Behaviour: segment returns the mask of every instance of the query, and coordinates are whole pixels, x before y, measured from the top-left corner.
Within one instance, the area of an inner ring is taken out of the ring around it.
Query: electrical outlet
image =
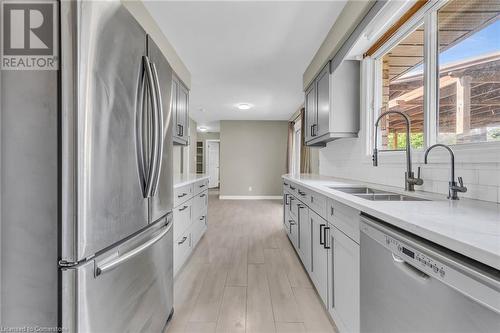
[[[249,186],[248,191],[251,192],[252,190],[252,186]]]

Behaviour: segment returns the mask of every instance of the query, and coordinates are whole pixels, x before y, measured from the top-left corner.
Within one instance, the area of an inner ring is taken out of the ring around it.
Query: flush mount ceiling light
[[[200,126],[199,128],[198,126],[198,131],[203,132],[207,132],[208,130],[208,128],[204,126]]]
[[[252,106],[251,104],[247,103],[239,103],[238,105],[237,103],[237,108],[241,110],[247,110],[251,108]]]

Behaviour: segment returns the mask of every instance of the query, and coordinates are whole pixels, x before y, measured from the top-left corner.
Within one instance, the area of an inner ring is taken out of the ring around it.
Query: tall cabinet
[[[173,135],[173,141],[175,145],[189,145],[189,91],[187,87],[174,75],[173,79],[172,90],[172,105]]]

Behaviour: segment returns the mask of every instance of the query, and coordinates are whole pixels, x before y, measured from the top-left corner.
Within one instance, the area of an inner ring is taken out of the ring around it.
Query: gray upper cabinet
[[[325,146],[327,142],[340,138],[351,137],[356,137],[359,130],[360,97],[360,84],[359,61],[349,60],[344,60],[331,74],[330,62],[324,67],[305,92],[306,132],[305,140],[307,146]]]
[[[174,144],[179,145],[188,145],[189,143],[189,97],[189,91],[185,85],[175,76],[174,77],[172,87],[172,111],[174,128],[173,135],[173,140]]]
[[[316,80],[316,84],[317,114],[317,124],[315,133],[314,133],[316,137],[320,137],[328,133],[329,129],[330,103],[330,70],[328,64],[319,74]]]
[[[305,137],[305,141],[307,142],[313,139],[315,133],[314,132],[317,123],[316,100],[316,86],[313,82],[305,92],[305,123],[306,121],[305,130],[306,130]]]

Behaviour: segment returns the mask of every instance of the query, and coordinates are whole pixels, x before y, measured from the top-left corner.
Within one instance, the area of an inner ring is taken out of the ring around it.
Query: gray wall
[[[197,133],[197,140],[200,141],[211,140],[215,140],[220,139],[220,133],[218,132],[208,132],[202,133],[204,132],[201,132]]]
[[[281,177],[286,171],[287,121],[221,121],[220,128],[220,168],[221,196],[280,196],[282,191]],[[248,191],[251,186],[253,191]]]

